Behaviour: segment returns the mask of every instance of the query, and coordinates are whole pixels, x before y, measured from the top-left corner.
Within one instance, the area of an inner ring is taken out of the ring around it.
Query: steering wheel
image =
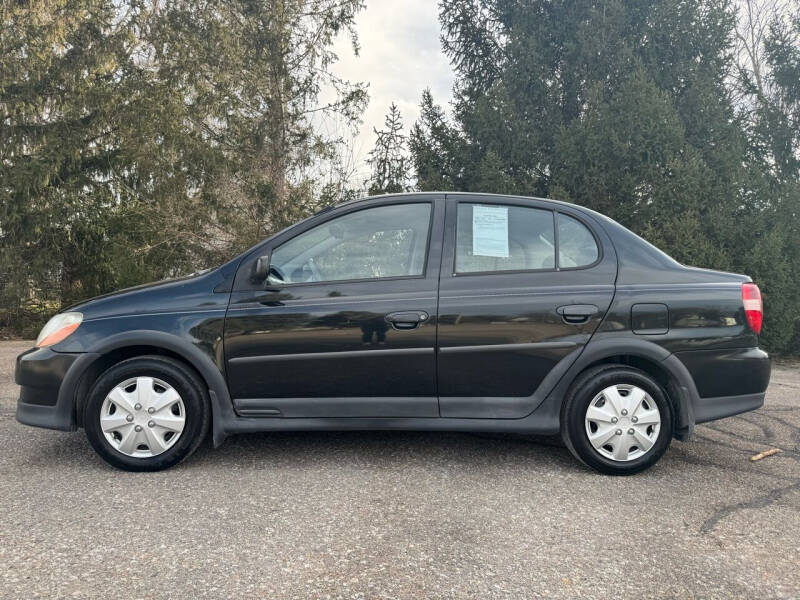
[[[287,282],[284,272],[278,267],[274,265],[270,265],[268,275],[272,275],[283,282]]]

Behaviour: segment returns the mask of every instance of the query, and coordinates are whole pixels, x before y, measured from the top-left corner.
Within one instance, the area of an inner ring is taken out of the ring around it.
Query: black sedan
[[[17,358],[16,381],[22,386],[16,418],[24,424],[70,431],[82,426],[95,450],[110,464],[130,471],[167,469],[191,454],[209,433],[216,446],[232,433],[260,431],[385,429],[560,434],[577,459],[606,474],[631,474],[650,467],[664,454],[673,438],[688,440],[695,424],[761,407],[770,375],[769,357],[757,347],[763,312],[759,289],[747,276],[683,266],[617,223],[582,207],[544,199],[465,193],[420,193],[367,198],[328,209],[279,233],[218,268],[192,277],[125,290],[82,303],[54,316],[42,330],[35,347]]]

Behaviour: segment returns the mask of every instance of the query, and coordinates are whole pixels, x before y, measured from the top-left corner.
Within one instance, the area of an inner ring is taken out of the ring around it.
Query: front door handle
[[[396,330],[408,330],[417,328],[422,322],[426,321],[429,317],[428,313],[421,311],[404,311],[400,312],[391,313],[385,316],[385,320]]]
[[[593,316],[599,312],[598,306],[592,305],[567,305],[565,306],[561,306],[556,309],[556,312],[561,315],[563,320],[569,324],[581,324],[586,322]]]

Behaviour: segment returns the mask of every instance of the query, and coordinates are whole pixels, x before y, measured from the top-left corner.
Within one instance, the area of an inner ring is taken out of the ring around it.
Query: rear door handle
[[[420,324],[428,319],[429,315],[424,311],[403,311],[399,312],[391,313],[385,316],[385,320],[392,325],[393,328],[399,330],[407,330],[417,328]]]
[[[561,306],[556,309],[556,312],[561,315],[563,320],[567,323],[572,324],[581,324],[586,322],[593,316],[599,312],[598,306],[593,305],[568,305],[564,306]]]

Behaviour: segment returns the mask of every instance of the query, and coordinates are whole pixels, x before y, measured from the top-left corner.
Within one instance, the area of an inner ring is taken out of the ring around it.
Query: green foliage
[[[0,328],[11,327],[29,334],[43,317],[72,302],[124,286],[175,275],[214,263],[317,208],[320,202],[333,202],[343,195],[342,138],[319,133],[314,124],[327,117],[350,126],[357,121],[366,101],[365,87],[338,80],[329,70],[336,57],[330,49],[335,35],[346,29],[358,49],[352,26],[363,0],[207,0],[203,2],[142,0],[41,0],[0,3]],[[319,103],[322,85],[334,90],[328,104]]]
[[[341,140],[320,134],[313,121],[334,116],[352,125],[359,118],[367,99],[365,87],[339,80],[328,69],[336,58],[330,46],[336,33],[348,29],[355,45],[354,18],[363,5],[362,0],[207,0],[201,3],[190,0],[179,0],[165,4],[149,34],[160,79],[169,82],[187,104],[187,121],[193,132],[221,150],[225,161],[204,188],[210,202],[223,211],[215,215],[219,237],[228,241],[228,245],[239,250],[315,210],[322,182],[321,164],[335,162]],[[336,91],[336,99],[320,106],[319,93],[324,84]]]
[[[765,313],[766,338],[778,349],[800,353],[800,312],[798,306],[800,295],[800,191],[800,7],[786,21],[778,16],[771,24],[765,43],[767,70],[762,88],[757,90],[754,110],[749,115],[749,130],[753,133],[750,144],[751,174],[752,213],[759,216],[753,229],[756,242],[742,259],[745,266],[763,277],[765,301],[770,310]]]
[[[369,195],[373,195],[404,192],[410,190],[409,181],[410,160],[407,155],[406,146],[406,137],[403,133],[402,117],[396,105],[392,103],[385,118],[385,130],[374,129],[377,139],[374,147],[370,152],[367,162],[372,172],[370,178],[366,183]]]
[[[358,50],[353,24],[364,0],[39,0],[35,2],[0,1],[0,325],[33,334],[41,318],[74,301],[121,287],[170,276],[213,264],[321,206],[355,197],[348,179],[346,134],[356,126],[367,99],[365,86],[340,80],[331,72],[333,39],[344,31]],[[415,178],[418,190],[467,190],[547,196],[580,203],[608,214],[688,264],[748,273],[762,288],[766,306],[764,344],[774,351],[800,353],[800,12],[777,14],[755,35],[734,35],[742,24],[730,0],[450,0],[440,3],[442,42],[457,74],[450,119],[426,89],[419,118],[406,137],[398,110],[392,106],[369,159],[371,193],[404,191]],[[757,40],[746,54],[761,63],[742,66],[736,40]]]
[[[463,189],[458,168],[464,157],[459,153],[460,139],[458,132],[447,123],[443,109],[435,104],[429,89],[423,92],[419,119],[413,126],[409,141],[409,145],[416,174],[418,188],[423,191],[450,190]]]
[[[771,95],[752,91],[744,100],[734,101],[730,84],[736,12],[728,0],[679,1],[563,0],[451,0],[439,3],[444,47],[457,74],[451,123],[426,91],[409,142],[419,189],[453,189],[547,196],[582,204],[610,215],[687,264],[748,273],[763,288],[766,306],[765,345],[778,352],[800,352],[799,304],[800,240],[798,233],[800,122],[800,20],[775,19],[764,46],[769,63],[765,69]]]
[[[118,281],[118,270],[142,268],[144,260],[159,264],[172,253],[168,243],[146,258],[139,254],[140,246],[156,242],[158,232],[141,230],[121,231],[113,226],[137,213],[143,188],[149,188],[148,199],[160,199],[159,190],[170,187],[170,170],[162,170],[157,157],[162,150],[147,131],[170,132],[159,120],[150,76],[131,54],[133,16],[119,16],[110,3],[65,0],[36,3],[29,10],[16,3],[3,3],[0,49],[4,67],[0,70],[0,112],[2,116],[0,178],[0,262],[3,266],[3,303],[17,319],[29,300],[46,310],[106,290]],[[180,269],[180,260],[168,263]]]

